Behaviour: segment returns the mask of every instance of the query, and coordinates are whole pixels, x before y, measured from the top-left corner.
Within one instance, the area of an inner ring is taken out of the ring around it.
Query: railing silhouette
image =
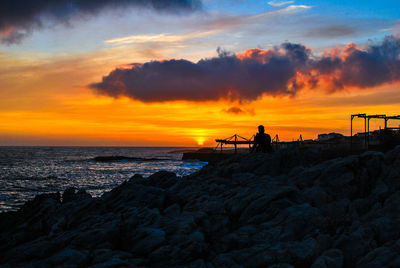
[[[237,153],[238,149],[238,145],[249,145],[249,151],[251,148],[252,144],[254,144],[254,139],[255,135],[248,139],[237,134],[235,134],[225,139],[216,139],[215,141],[218,143],[215,149],[217,151],[219,147],[220,152],[224,151],[223,150],[224,145],[234,145],[234,152]],[[271,141],[271,145],[272,145],[274,149],[277,149],[279,145],[297,144],[301,144],[304,142],[301,133],[298,140],[297,138],[297,141],[285,142],[281,142],[277,133]]]
[[[252,143],[253,145],[254,143],[254,139],[255,135],[248,139],[237,134],[235,134],[225,139],[216,139],[215,141],[218,143],[214,150],[217,151],[219,147],[220,152],[222,152],[224,147],[224,145],[234,145],[234,152],[237,153],[238,151],[238,145],[249,145],[249,150],[251,150]],[[289,141],[280,141],[278,134],[277,134],[272,138],[271,143],[272,146],[275,150],[282,146],[295,145],[301,145],[306,143],[303,139],[302,134],[300,134],[298,139],[297,140]]]
[[[234,135],[228,138],[224,139],[217,139],[214,141],[218,142],[218,143],[215,149],[217,150],[219,146],[222,153],[223,147],[223,145],[229,144],[233,144],[235,149],[235,153],[237,153],[237,145],[244,144],[248,144],[250,149],[252,144],[254,144],[254,135],[249,139],[247,139],[239,135],[235,134]]]

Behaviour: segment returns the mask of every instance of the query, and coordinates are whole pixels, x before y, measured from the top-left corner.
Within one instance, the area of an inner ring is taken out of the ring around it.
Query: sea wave
[[[98,156],[92,159],[92,160],[100,162],[106,162],[125,161],[137,161],[141,162],[150,161],[180,161],[176,159],[166,158],[148,158],[138,157],[118,156]]]
[[[168,153],[174,150],[184,150],[184,148],[143,148],[121,147],[0,147],[0,211],[15,209],[23,202],[41,193],[63,191],[69,187],[81,188],[85,189],[93,196],[98,196],[137,174],[147,177],[157,171],[164,170],[176,173],[178,177],[186,176],[200,169],[207,163],[196,161],[181,161],[182,153]],[[96,157],[100,157],[100,161],[95,161]]]

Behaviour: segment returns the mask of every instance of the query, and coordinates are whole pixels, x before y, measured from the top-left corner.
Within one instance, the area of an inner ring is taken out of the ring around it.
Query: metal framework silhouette
[[[400,120],[400,115],[391,116],[387,116],[384,114],[368,115],[364,113],[360,114],[352,114],[351,117],[351,133],[350,140],[351,146],[353,143],[353,119],[357,117],[359,118],[363,118],[364,120],[364,139],[365,147],[368,148],[369,146],[370,126],[370,119],[383,119],[384,121],[384,130],[400,130],[400,128],[388,128],[387,124],[389,120]]]

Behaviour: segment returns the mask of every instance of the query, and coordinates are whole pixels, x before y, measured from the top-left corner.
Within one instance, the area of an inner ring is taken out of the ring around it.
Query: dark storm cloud
[[[192,11],[201,8],[201,0],[109,0],[34,0],[3,0],[0,5],[0,38],[3,43],[16,43],[21,41],[24,37],[35,29],[42,27],[44,20],[49,20],[53,23],[68,23],[72,16],[77,14],[82,15],[93,15],[104,9],[109,9],[133,7],[141,7],[154,9],[158,11],[175,12],[183,12]]]
[[[224,99],[235,100],[254,100],[264,95],[294,95],[304,87],[317,88],[323,86],[330,91],[350,87],[368,88],[395,81],[400,80],[400,41],[398,37],[388,36],[380,44],[371,44],[362,50],[354,45],[350,45],[329,56],[316,57],[312,54],[311,50],[300,44],[286,43],[271,50],[251,49],[236,55],[218,49],[218,57],[200,60],[196,63],[185,60],[154,61],[142,64],[132,64],[132,68],[116,69],[102,79],[103,81],[90,85],[99,93],[115,97],[125,96],[145,102],[157,102],[179,100],[199,101]]]
[[[146,102],[178,100],[191,100],[195,101],[210,100],[217,100],[221,98],[254,100],[267,91],[270,95],[293,94],[290,88],[286,86],[288,81],[295,73],[296,69],[300,68],[299,64],[304,64],[304,53],[298,45],[284,44],[285,54],[280,54],[277,49],[273,50],[270,55],[261,55],[256,52],[242,58],[218,49],[218,57],[200,60],[197,64],[186,60],[153,61],[139,65],[134,65],[129,69],[116,69],[103,78],[102,82],[90,85],[101,93],[117,97],[123,95]],[[260,58],[268,60],[261,63]]]

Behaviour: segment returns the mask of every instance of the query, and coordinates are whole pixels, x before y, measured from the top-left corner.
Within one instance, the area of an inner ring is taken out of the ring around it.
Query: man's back
[[[272,152],[271,142],[271,138],[269,134],[263,133],[257,133],[254,139],[254,143],[256,151],[257,152]]]

